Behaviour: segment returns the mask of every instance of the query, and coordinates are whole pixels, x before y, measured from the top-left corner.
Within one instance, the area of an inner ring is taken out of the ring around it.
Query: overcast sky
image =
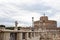
[[[14,26],[14,21],[16,21],[17,20],[20,26],[30,26],[32,22],[31,19],[32,21],[32,17],[34,17],[35,22],[37,19],[38,21],[40,17],[45,13],[49,18],[50,19],[55,20],[59,23],[57,23],[59,27],[60,25],[60,0],[0,0],[0,24],[3,24],[7,26]]]

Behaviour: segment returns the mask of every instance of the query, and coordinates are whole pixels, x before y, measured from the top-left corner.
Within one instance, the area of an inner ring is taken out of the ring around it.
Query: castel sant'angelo
[[[16,20],[15,23],[15,27],[11,28],[13,27],[9,28],[8,26],[8,28],[3,25],[0,25],[0,40],[60,40],[60,28],[57,27],[57,21],[53,20],[49,20],[48,17],[49,16],[45,16],[45,14],[43,17],[42,15],[38,21],[34,21],[34,18],[32,16],[32,27],[18,27],[17,24],[18,24]]]

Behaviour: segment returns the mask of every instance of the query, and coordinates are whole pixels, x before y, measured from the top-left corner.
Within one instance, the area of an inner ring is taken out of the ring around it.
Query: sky
[[[45,15],[49,17],[50,20],[56,20],[59,27],[60,25],[60,0],[0,0],[0,26],[2,24],[8,26],[14,26],[14,22],[17,21],[18,21],[18,25],[21,26],[31,26],[32,24],[32,17],[34,17],[34,21],[39,20],[40,17],[43,16],[44,12],[45,14]]]

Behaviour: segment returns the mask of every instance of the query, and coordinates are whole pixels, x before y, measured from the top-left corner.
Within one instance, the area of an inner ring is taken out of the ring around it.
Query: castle
[[[17,25],[18,24],[16,20],[15,22],[15,27],[12,29],[7,28],[4,26],[0,26],[0,40],[60,40],[60,28],[57,27],[57,21],[53,20],[49,20],[47,16],[44,15],[43,17],[42,15],[38,21],[34,21],[34,17],[32,17],[32,27],[22,27],[18,28]]]

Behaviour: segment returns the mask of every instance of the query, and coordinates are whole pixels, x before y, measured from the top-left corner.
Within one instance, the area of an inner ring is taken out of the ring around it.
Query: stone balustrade
[[[38,37],[39,36],[39,32],[37,31],[26,31],[14,30],[2,30],[0,33],[0,40],[29,40],[35,37]]]

